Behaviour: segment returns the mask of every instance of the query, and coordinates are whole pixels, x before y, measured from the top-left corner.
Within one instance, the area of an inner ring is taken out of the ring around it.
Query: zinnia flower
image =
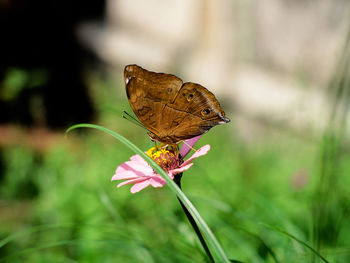
[[[193,165],[192,161],[197,158],[207,153],[210,149],[210,145],[205,145],[195,152],[191,157],[184,161],[184,158],[188,153],[190,149],[194,144],[202,136],[198,136],[185,141],[179,153],[176,147],[168,145],[167,147],[157,146],[153,147],[145,153],[152,158],[158,165],[160,165],[170,178],[173,179],[175,175],[188,169]],[[150,185],[154,187],[163,187],[167,182],[158,174],[152,168],[140,155],[135,155],[130,157],[130,161],[125,162],[119,166],[111,180],[127,180],[118,184],[117,187],[129,184],[135,184],[130,188],[131,193],[136,193]]]

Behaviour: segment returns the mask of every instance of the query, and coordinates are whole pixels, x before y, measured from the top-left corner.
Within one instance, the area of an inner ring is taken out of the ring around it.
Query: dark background
[[[106,1],[49,1],[39,0],[29,1],[15,0],[11,1],[1,1],[0,6],[0,58],[0,83],[3,83],[5,76],[13,69],[20,68],[24,76],[19,90],[14,91],[15,95],[8,98],[0,97],[0,123],[14,123],[28,126],[35,125],[43,125],[52,128],[65,128],[71,124],[79,122],[90,122],[94,117],[94,109],[83,78],[86,62],[94,63],[94,56],[82,47],[79,43],[76,36],[76,25],[85,20],[102,19]],[[33,113],[34,104],[39,100],[41,104],[40,113]],[[0,84],[0,94],[4,86]]]

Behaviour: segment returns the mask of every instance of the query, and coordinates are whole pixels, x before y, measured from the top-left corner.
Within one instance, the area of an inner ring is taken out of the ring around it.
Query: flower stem
[[[194,219],[185,206],[179,198],[178,199],[178,200],[184,212],[196,234],[199,239],[201,244],[207,255],[211,263],[215,263],[213,256],[212,256],[208,247],[197,225]],[[174,175],[174,181],[178,186],[181,190],[181,183],[182,173],[181,173]]]

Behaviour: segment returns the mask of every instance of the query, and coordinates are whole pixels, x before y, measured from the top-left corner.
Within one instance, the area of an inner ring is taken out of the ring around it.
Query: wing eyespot
[[[204,117],[205,116],[211,113],[211,110],[207,108],[203,110],[202,109],[201,113]]]
[[[187,101],[189,101],[189,102],[193,100],[194,95],[193,94],[189,94],[187,97]]]

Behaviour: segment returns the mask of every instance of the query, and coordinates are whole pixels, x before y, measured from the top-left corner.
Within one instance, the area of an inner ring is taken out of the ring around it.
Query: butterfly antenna
[[[130,121],[136,125],[143,128],[147,130],[143,124],[134,117],[127,112],[125,111],[123,111],[123,113],[122,117],[127,120]]]

